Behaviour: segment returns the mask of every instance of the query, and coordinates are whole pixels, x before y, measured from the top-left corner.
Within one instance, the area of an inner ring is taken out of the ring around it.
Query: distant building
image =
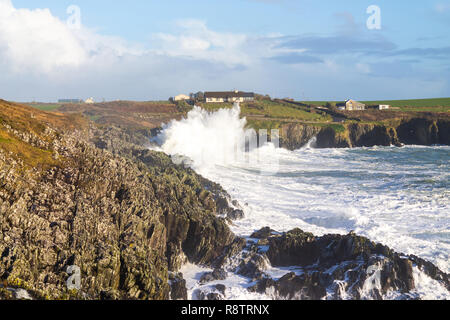
[[[366,105],[364,104],[351,99],[348,100],[344,102],[346,103],[343,103],[337,104],[338,109],[342,110],[351,111],[359,111],[364,110],[366,109]]]
[[[95,102],[93,98],[91,97],[87,99],[84,101],[86,104],[94,104]]]
[[[81,99],[60,99],[59,98],[58,103],[69,104],[78,104],[83,103],[83,100]]]
[[[181,101],[190,100],[191,98],[191,97],[184,94],[180,94],[180,95],[175,96],[173,100],[176,101]]]
[[[391,106],[390,105],[372,105],[367,108],[372,109],[383,110],[387,110],[391,109]]]
[[[204,98],[207,103],[215,103],[236,102],[251,102],[255,100],[255,94],[253,93],[243,92],[236,90],[237,91],[223,92],[205,92],[204,94]]]

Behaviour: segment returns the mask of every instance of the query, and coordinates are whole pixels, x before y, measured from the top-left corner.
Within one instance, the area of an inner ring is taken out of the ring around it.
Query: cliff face
[[[450,120],[434,120],[418,118],[404,120],[395,125],[390,125],[354,123],[343,125],[344,131],[338,132],[331,127],[321,128],[316,126],[310,125],[291,124],[282,128],[282,146],[288,149],[293,150],[303,147],[312,137],[317,136],[316,148],[344,148],[359,147],[386,146],[394,145],[399,146],[403,144],[410,145],[431,145],[435,144],[450,145]]]
[[[224,219],[217,216],[218,211],[228,208],[227,194],[220,188],[198,176],[192,171],[173,164],[168,156],[139,147],[132,143],[133,138],[118,130],[122,142],[118,143],[114,133],[91,127],[83,131],[63,130],[48,114],[48,123],[36,119],[47,115],[24,107],[2,102],[0,152],[0,297],[13,298],[11,288],[24,288],[33,298],[62,299],[74,298],[83,299],[117,298],[130,299],[169,299],[169,271],[176,271],[187,261],[208,265],[220,264],[229,251],[239,242],[229,229]],[[67,266],[77,265],[81,272],[81,287],[79,291],[69,290],[66,285],[68,277]],[[19,114],[27,124],[26,128],[20,125]],[[104,149],[96,147],[91,141],[103,145]],[[219,199],[225,200],[219,207]],[[67,121],[61,114],[61,121]],[[211,191],[204,189],[207,184]]]
[[[291,150],[297,149],[305,145],[322,130],[318,127],[310,126],[298,124],[288,124],[281,128],[282,135],[280,138],[280,145],[285,148]]]

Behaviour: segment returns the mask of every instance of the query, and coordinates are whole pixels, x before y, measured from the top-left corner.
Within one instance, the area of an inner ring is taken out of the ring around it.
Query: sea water
[[[287,231],[297,227],[319,236],[330,233],[345,234],[352,232],[388,246],[398,252],[416,255],[432,262],[445,272],[450,272],[450,146],[431,146],[380,147],[345,149],[315,149],[313,141],[304,148],[294,151],[289,151],[269,144],[237,157],[236,153],[242,152],[242,136],[246,135],[245,120],[239,118],[240,108],[236,106],[232,109],[224,109],[214,113],[209,113],[197,107],[185,119],[165,125],[158,141],[163,151],[171,155],[180,154],[192,159],[194,169],[205,177],[222,185],[244,208],[245,218],[234,223],[230,228],[238,235],[247,237],[256,230],[268,226],[277,231]],[[449,292],[417,270],[415,274],[418,290],[423,298],[449,298]],[[229,281],[228,298],[258,299],[267,297],[248,293],[245,289],[248,284],[244,278],[233,274]],[[198,266],[186,265],[182,271],[188,276],[191,298],[195,298],[194,292],[199,286],[195,279],[205,270]],[[293,270],[272,268],[270,272],[277,278]]]

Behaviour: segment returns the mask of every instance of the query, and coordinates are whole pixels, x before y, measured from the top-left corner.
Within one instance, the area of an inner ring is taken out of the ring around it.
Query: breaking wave
[[[157,139],[163,151],[172,155],[182,155],[192,159],[194,168],[205,177],[221,184],[233,198],[244,204],[245,218],[232,226],[233,232],[246,238],[255,230],[268,226],[278,231],[287,231],[297,227],[320,236],[329,233],[346,234],[351,231],[386,245],[399,252],[417,255],[434,263],[445,272],[450,272],[450,243],[449,239],[450,221],[450,146],[422,147],[418,146],[341,149],[314,149],[314,138],[305,148],[295,151],[275,148],[272,144],[257,149],[258,157],[264,165],[238,160],[245,158],[245,136],[252,135],[245,129],[246,121],[239,117],[240,109],[237,105],[230,109],[223,109],[211,113],[196,107],[182,121],[173,121],[165,126]],[[441,298],[445,295],[423,276],[417,275],[418,287],[426,298]],[[249,296],[241,279],[237,278],[229,284],[235,298],[262,298]],[[269,171],[270,175],[260,174]]]

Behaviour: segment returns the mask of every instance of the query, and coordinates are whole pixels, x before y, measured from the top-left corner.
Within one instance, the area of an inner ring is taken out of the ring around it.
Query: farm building
[[[205,101],[208,103],[215,103],[236,102],[250,102],[254,101],[255,97],[255,93],[250,93],[238,91],[236,90],[237,91],[223,92],[205,92],[204,95]]]
[[[378,104],[380,105],[374,105],[368,106],[369,109],[384,110],[388,110],[392,107],[389,105],[384,105]]]
[[[179,101],[190,100],[190,96],[188,96],[184,94],[179,94],[181,95],[178,95],[174,97],[174,101]]]
[[[366,105],[364,104],[351,99],[348,100],[344,102],[346,103],[343,103],[337,104],[337,107],[342,110],[351,111],[357,111],[364,110],[366,109]]]

